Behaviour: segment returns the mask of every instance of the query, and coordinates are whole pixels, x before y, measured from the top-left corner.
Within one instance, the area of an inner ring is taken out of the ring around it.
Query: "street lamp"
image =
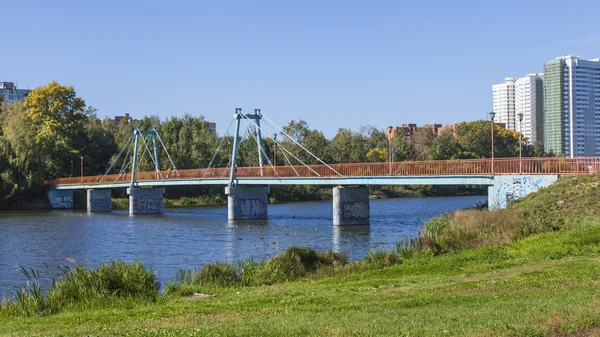
[[[83,158],[85,157],[81,156],[80,155],[80,160],[81,160],[80,164],[81,170],[81,183],[83,183],[83,174],[84,170],[83,165]]]
[[[273,164],[275,168],[276,166],[276,155],[277,141],[276,143],[277,134],[274,134],[273,139],[274,139],[273,150]]]
[[[70,164],[71,166],[70,177],[74,176],[73,175],[73,161],[74,160],[70,159]]]
[[[521,175],[522,171],[522,127],[523,113],[519,113],[518,115],[519,121],[519,172]]]
[[[496,113],[492,111],[492,112],[489,113],[491,122],[491,173],[493,176],[494,172],[494,118]]]
[[[388,147],[388,159],[389,175],[392,175],[392,162],[393,158],[392,157],[392,153],[391,144],[393,127],[388,125],[386,135],[387,133]]]

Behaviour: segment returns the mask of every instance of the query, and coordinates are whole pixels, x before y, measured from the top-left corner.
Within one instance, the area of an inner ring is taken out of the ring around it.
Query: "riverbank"
[[[600,177],[562,178],[550,187],[514,203],[509,210],[491,212],[471,210],[446,215],[428,222],[419,238],[398,243],[396,251],[371,253],[361,262],[348,263],[335,256],[305,254],[291,251],[286,258],[278,257],[257,266],[212,264],[197,272],[183,273],[167,288],[167,295],[157,295],[156,299],[114,298],[88,306],[80,302],[43,317],[16,317],[5,314],[0,320],[0,334],[16,335],[159,335],[453,335],[590,335],[600,331],[600,223],[598,219],[600,208]],[[274,280],[259,277],[261,269],[286,271]],[[186,297],[191,293],[202,293],[211,295]]]

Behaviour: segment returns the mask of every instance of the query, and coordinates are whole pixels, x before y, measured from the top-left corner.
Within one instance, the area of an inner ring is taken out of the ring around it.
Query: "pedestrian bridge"
[[[87,189],[87,208],[89,212],[110,211],[112,189],[127,188],[130,214],[163,213],[163,197],[166,186],[223,185],[228,196],[228,220],[267,218],[269,186],[278,185],[312,185],[333,186],[333,225],[370,224],[370,208],[368,186],[379,185],[479,185],[488,186],[488,197],[490,208],[504,208],[508,201],[522,197],[553,182],[561,175],[593,174],[599,171],[600,157],[567,159],[563,158],[494,158],[492,127],[492,159],[429,161],[414,161],[341,164],[327,164],[255,108],[253,114],[245,114],[237,107],[226,133],[235,122],[235,132],[232,150],[227,167],[219,168],[213,166],[225,139],[223,136],[207,168],[178,170],[156,128],[146,131],[136,128],[104,175],[62,178],[46,180],[50,203],[56,208],[73,208],[73,190]],[[256,141],[258,167],[238,167],[236,159],[239,145],[244,140],[240,136],[240,124],[242,120],[251,122],[248,140],[253,136]],[[268,124],[260,126],[263,120],[270,124],[283,136],[287,137],[285,145],[276,139],[276,134],[269,137],[273,145],[273,163],[265,150],[262,134],[273,134]],[[297,154],[286,148],[287,143],[299,149],[316,165],[311,165],[301,160]],[[138,168],[147,154],[155,170],[144,172]],[[278,166],[275,156],[278,147],[288,165]],[[165,172],[159,156],[162,150],[167,155],[169,167]],[[115,175],[116,164],[122,159],[121,169]]]
[[[582,158],[507,158],[489,159],[378,163],[366,163],[319,165],[256,167],[239,167],[232,172],[232,168],[212,168],[166,171],[137,172],[133,178],[130,173],[50,179],[44,182],[51,188],[50,200],[53,194],[58,201],[57,205],[72,207],[73,190],[82,189],[88,190],[88,207],[89,211],[110,210],[110,189],[125,188],[143,193],[138,198],[130,191],[130,210],[131,214],[144,213],[162,213],[162,194],[165,186],[216,185],[228,186],[225,191],[229,196],[229,219],[266,218],[267,212],[269,185],[317,185],[334,187],[334,208],[334,225],[365,223],[369,218],[369,203],[367,186],[378,185],[480,185],[489,186],[488,197],[490,208],[504,208],[508,201],[522,197],[555,181],[559,176],[595,174],[600,171],[600,157]],[[233,172],[234,184],[229,184]],[[339,215],[336,223],[336,211]]]

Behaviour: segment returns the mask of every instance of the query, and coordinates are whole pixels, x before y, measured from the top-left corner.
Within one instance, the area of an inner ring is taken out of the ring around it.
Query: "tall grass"
[[[27,279],[26,285],[18,290],[14,298],[4,299],[0,307],[0,312],[6,315],[43,315],[56,313],[69,308],[81,308],[98,307],[110,305],[121,300],[129,300],[147,302],[153,302],[158,298],[160,285],[154,272],[147,269],[139,262],[127,263],[120,261],[112,261],[90,269],[80,266],[70,268],[64,267],[59,267],[61,274],[58,278],[52,278],[47,291],[43,291],[40,282],[40,272],[32,269],[21,268],[22,272]]]
[[[167,294],[187,295],[198,292],[212,291],[217,288],[228,287],[237,287],[267,285],[295,280],[309,276],[314,276],[332,271],[345,265],[348,261],[347,255],[330,251],[320,252],[304,247],[288,247],[284,252],[269,259],[257,262],[253,260],[239,262],[237,266],[233,264],[218,262],[204,265],[201,269],[196,270],[188,269],[178,271],[174,280],[167,283],[166,290]]]

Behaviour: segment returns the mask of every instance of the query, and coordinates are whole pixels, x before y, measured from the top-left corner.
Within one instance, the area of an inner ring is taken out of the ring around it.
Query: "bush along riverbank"
[[[600,333],[600,176],[562,178],[553,185],[511,204],[508,210],[491,211],[471,209],[443,215],[427,222],[418,237],[399,241],[395,251],[372,251],[361,261],[349,261],[344,254],[293,247],[266,261],[246,261],[235,264],[218,262],[195,269],[181,270],[160,292],[153,273],[138,263],[111,262],[92,268],[75,267],[67,269],[44,292],[35,280],[40,274],[24,270],[31,280],[11,299],[4,299],[0,311],[0,333],[7,335],[165,335],[199,336],[208,335],[360,335],[495,336],[593,335]]]

